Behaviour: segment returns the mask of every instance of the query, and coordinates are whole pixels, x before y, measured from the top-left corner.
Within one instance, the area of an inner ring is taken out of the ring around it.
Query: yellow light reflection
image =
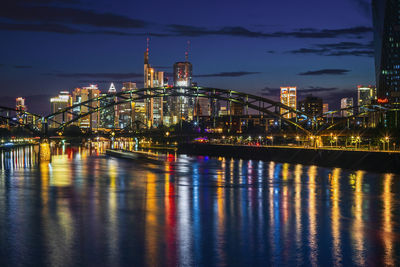
[[[356,174],[351,177],[351,179],[354,179],[354,194],[353,198],[354,200],[354,204],[352,210],[354,218],[351,232],[355,247],[354,258],[357,265],[364,266],[365,262],[363,253],[364,249],[364,238],[365,238],[364,234],[363,207],[363,197],[362,184],[363,180],[364,172],[360,171],[357,171]]]
[[[110,160],[108,162],[108,175],[110,180],[110,184],[108,197],[109,221],[108,229],[109,233],[107,236],[109,237],[108,244],[109,242],[109,255],[112,257],[111,262],[116,262],[118,258],[118,239],[119,241],[118,232],[119,234],[118,227],[118,215],[117,213],[118,209],[118,205],[116,189],[117,188],[118,166],[118,162]]]
[[[146,225],[145,229],[146,233],[145,232],[146,239],[145,237],[146,243],[146,261],[148,266],[156,266],[157,252],[157,235],[156,237],[157,220],[156,216],[157,210],[156,187],[156,174],[149,172],[147,172],[146,193]]]
[[[309,203],[308,207],[309,217],[309,236],[310,252],[311,262],[313,266],[317,266],[318,252],[318,246],[316,236],[317,232],[316,215],[317,217],[316,210],[316,181],[315,181],[317,173],[317,166],[310,166],[308,172],[309,180],[308,187],[309,197],[308,195]]]
[[[339,181],[340,177],[341,169],[335,168],[330,176],[331,190],[330,188],[331,200],[331,220],[332,230],[333,252],[334,266],[341,266],[342,264],[341,242],[340,229],[341,226],[340,221],[341,214],[340,213],[340,208],[339,204],[340,198],[340,186]]]
[[[302,230],[301,215],[301,204],[302,200],[301,197],[301,193],[302,187],[301,178],[303,171],[303,166],[299,164],[297,165],[296,165],[294,174],[295,176],[295,199],[294,203],[295,207],[295,215],[296,235],[296,239],[297,249],[301,248],[302,244],[301,237]]]
[[[61,156],[55,156],[53,157],[53,161],[50,166],[51,167],[50,174],[50,186],[62,187],[71,186],[72,182],[71,166],[70,165],[66,154]]]
[[[385,253],[384,261],[386,266],[395,266],[394,257],[394,251],[393,245],[394,241],[392,232],[393,230],[393,217],[392,219],[393,213],[393,196],[391,191],[393,176],[393,174],[385,174],[384,178],[383,195],[383,231],[384,229],[383,236],[383,241]]]

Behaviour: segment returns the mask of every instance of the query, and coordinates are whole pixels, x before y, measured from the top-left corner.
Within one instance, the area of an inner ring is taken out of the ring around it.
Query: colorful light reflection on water
[[[381,174],[269,162],[175,155],[162,156],[165,162],[159,165],[112,158],[102,155],[103,148],[92,151],[82,148],[54,148],[51,162],[38,163],[37,147],[26,147],[0,152],[0,266],[34,265],[61,266],[87,265],[96,266],[141,266],[177,266],[203,265],[210,266],[266,265],[309,265],[336,266],[347,265],[398,266],[400,262],[399,224],[400,220],[400,177],[390,174]]]

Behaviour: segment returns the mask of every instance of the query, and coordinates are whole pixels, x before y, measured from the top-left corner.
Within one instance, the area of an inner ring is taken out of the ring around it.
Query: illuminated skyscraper
[[[358,107],[359,105],[358,112],[360,113],[364,112],[366,110],[365,108],[361,108],[360,106],[365,105],[369,105],[378,99],[377,98],[376,87],[372,86],[361,86],[361,85],[357,87],[358,99]]]
[[[135,120],[135,101],[131,101],[126,103],[122,104],[119,105],[119,111],[118,115],[119,121],[119,128],[123,129],[129,127],[133,126],[133,124]],[[130,82],[124,82],[121,91],[127,93],[123,95],[127,98],[130,98],[132,94],[133,97],[134,96],[130,91],[137,89],[136,83]]]
[[[188,50],[185,54],[185,62],[176,62],[173,67],[174,87],[179,87],[178,91],[182,93],[188,90],[184,89],[192,86],[192,65],[189,61],[189,53]],[[180,96],[171,98],[172,103],[170,105],[173,107],[172,112],[172,116],[180,119],[187,120],[193,120],[195,102],[194,98],[188,97]]]
[[[112,105],[114,106],[107,107],[100,110],[100,117],[99,124],[100,128],[111,129],[118,128],[119,126],[119,108],[121,108],[117,105]],[[104,106],[108,105],[108,104],[116,101],[116,99],[115,95],[117,91],[114,84],[112,82],[106,94],[102,94],[103,98],[99,101],[100,106]]]
[[[190,87],[192,83],[192,65],[190,62],[186,61],[184,62],[176,62],[173,67],[174,81],[174,86],[177,87]]]
[[[78,104],[100,96],[100,91],[97,85],[91,85],[87,87],[77,88],[73,91],[72,95],[73,101],[73,105]],[[82,128],[99,128],[99,119],[100,115],[98,111],[97,113],[92,113],[86,117],[82,118],[78,121],[77,125]],[[74,114],[77,115],[88,113],[90,109],[95,108],[99,106],[99,101],[93,101],[85,105],[81,105],[73,110]]]
[[[19,98],[16,98],[16,108],[17,110],[26,111],[27,109],[25,103],[25,98],[21,97],[17,97]]]
[[[323,103],[323,114],[324,114],[328,112],[329,112],[329,104],[327,103]]]
[[[346,109],[341,112],[342,117],[348,117],[353,115],[354,113],[353,109],[352,108],[354,107],[353,98],[342,98],[341,101],[341,109]]]
[[[146,123],[148,127],[156,127],[163,124],[163,97],[157,97],[155,98],[150,98],[145,101],[146,105]],[[149,52],[148,41],[147,43],[147,48],[144,54],[144,88],[155,88],[164,86],[164,72],[158,72],[150,66],[149,61]],[[153,96],[154,91],[150,89],[145,93]]]
[[[16,98],[16,110],[20,111],[16,113],[17,117],[17,118],[20,123],[26,123],[27,117],[24,111],[27,111],[27,108],[25,104],[25,98],[21,97],[17,97],[19,98]]]
[[[297,107],[297,87],[281,87],[280,96],[281,103],[285,105],[294,109],[298,108]],[[288,111],[289,110],[281,109],[281,114],[285,114],[284,117],[289,119],[295,117],[295,114],[293,113],[287,113]]]
[[[388,99],[390,103],[400,103],[400,33],[399,29],[400,21],[400,2],[397,0],[372,0],[373,10],[374,34],[375,50],[376,80],[378,92],[378,97],[382,99]]]
[[[68,91],[61,91],[59,95],[50,99],[51,107],[51,113],[54,113],[64,109],[72,105],[72,98]],[[50,127],[54,128],[58,128],[63,124],[67,122],[71,119],[71,115],[66,113],[62,113],[55,116],[49,121]]]

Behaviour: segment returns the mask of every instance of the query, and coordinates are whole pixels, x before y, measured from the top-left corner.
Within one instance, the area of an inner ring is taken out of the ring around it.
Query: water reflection
[[[399,266],[399,260],[399,177],[392,174],[379,175],[360,171],[354,172],[338,169],[327,169],[315,166],[292,165],[284,163],[188,156],[172,154],[160,155],[165,163],[159,165],[104,157],[98,144],[91,144],[91,151],[83,147],[54,147],[51,162],[38,162],[37,148],[29,147],[0,152],[1,165],[0,178],[0,265],[40,265],[45,266],[74,265],[113,265],[184,266],[197,264],[211,266],[247,265],[252,266],[277,265],[311,265],[315,266],[372,265]]]

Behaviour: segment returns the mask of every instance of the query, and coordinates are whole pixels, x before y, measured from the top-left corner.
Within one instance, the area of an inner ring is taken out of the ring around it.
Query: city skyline
[[[96,7],[91,1],[33,1],[29,8],[41,8],[43,12],[59,12],[60,17],[48,16],[47,24],[67,25],[79,32],[56,31],[48,25],[47,30],[42,19],[26,13],[26,2],[20,1],[8,5],[5,12],[0,14],[3,22],[1,30],[7,38],[2,51],[4,62],[0,62],[2,70],[0,80],[4,88],[1,93],[4,102],[7,95],[13,100],[18,96],[26,96],[28,106],[37,101],[29,99],[33,95],[53,96],[61,91],[96,83],[105,91],[111,82],[116,82],[117,90],[122,87],[120,82],[133,81],[140,87],[143,83],[142,59],[146,44],[146,37],[150,36],[150,60],[155,68],[167,73],[172,81],[172,67],[175,62],[184,60],[187,40],[191,40],[190,59],[193,65],[193,80],[201,86],[211,86],[219,88],[232,89],[279,98],[279,86],[297,85],[301,99],[311,92],[327,100],[332,107],[339,107],[340,97],[355,96],[357,85],[375,85],[372,43],[372,22],[369,3],[360,6],[360,1],[337,1],[324,7],[316,1],[302,4],[305,11],[297,13],[295,7],[300,5],[293,1],[265,4],[237,4],[229,6],[230,13],[200,23],[189,16],[204,9],[193,3],[184,8],[174,4],[165,9],[170,15],[164,16],[162,23],[155,23],[159,14],[142,14],[138,12],[128,13],[133,7],[125,1],[119,1],[119,7],[106,9],[101,1]],[[84,21],[73,21],[70,12],[79,10],[88,16]],[[343,20],[338,20],[330,13],[346,10]],[[220,12],[225,6],[221,2],[214,7],[211,15]],[[22,26],[24,21],[33,22],[31,29]],[[135,10],[145,9],[144,4],[138,3]],[[294,7],[285,11],[284,4],[290,4]],[[17,4],[21,13],[13,12]],[[20,41],[29,39],[29,44]],[[249,19],[251,12],[257,13]],[[106,31],[94,34],[101,29]],[[319,25],[320,29],[311,26]],[[182,12],[186,8],[190,12]],[[279,14],[285,14],[285,19]]]

